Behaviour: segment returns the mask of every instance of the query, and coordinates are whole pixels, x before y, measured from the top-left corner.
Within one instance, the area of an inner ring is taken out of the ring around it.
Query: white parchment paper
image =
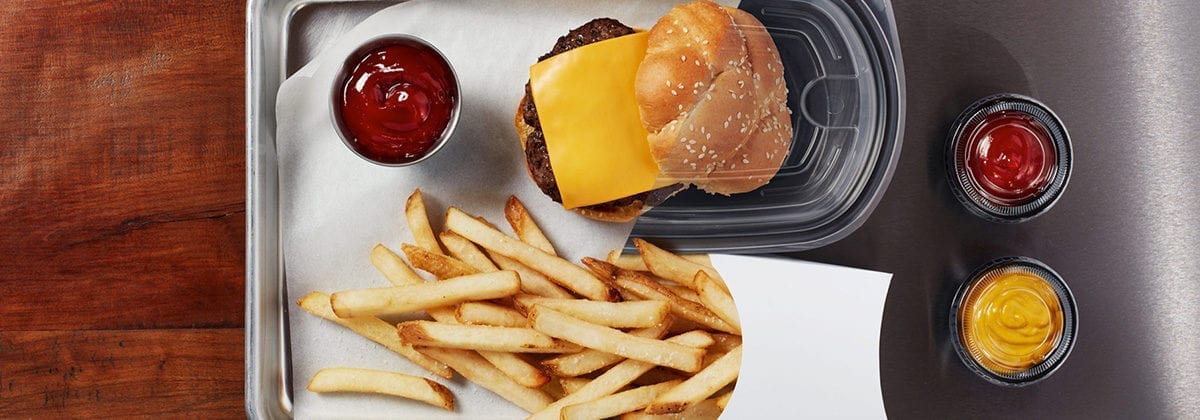
[[[417,187],[423,191],[434,227],[440,231],[442,213],[448,204],[487,218],[506,231],[501,207],[509,195],[520,197],[562,254],[575,262],[584,256],[599,256],[623,244],[633,225],[594,222],[564,210],[541,193],[529,178],[512,122],[531,64],[569,30],[597,17],[614,17],[631,26],[648,28],[677,1],[635,1],[578,0],[560,1],[449,1],[415,0],[385,9],[352,29],[282,85],[277,96],[277,148],[279,157],[282,233],[287,284],[295,415],[301,418],[521,418],[524,412],[481,388],[459,378],[454,381],[437,380],[451,388],[458,401],[456,413],[401,399],[366,395],[320,395],[304,390],[310,377],[321,367],[346,366],[386,370],[430,376],[403,358],[332,323],[307,315],[293,302],[311,290],[332,291],[389,285],[369,263],[369,249],[378,242],[397,250],[402,242],[413,242],[402,215],[406,197]],[[330,98],[338,66],[351,51],[374,36],[395,33],[417,35],[438,47],[458,73],[464,106],[454,139],[433,157],[411,168],[384,168],[357,158],[338,138],[331,119]],[[841,274],[827,265],[816,272],[865,291],[861,300],[823,299],[828,290],[807,288],[817,284],[758,273],[730,283],[740,308],[755,308],[742,313],[747,335],[746,363],[739,389],[763,388],[786,401],[807,400],[801,389],[756,371],[781,356],[780,349],[807,351],[811,348],[775,341],[792,336],[767,330],[774,307],[785,316],[825,316],[839,309],[860,321],[841,323],[855,339],[843,345],[822,344],[825,350],[864,345],[856,351],[820,353],[855,366],[853,378],[843,380],[844,387],[821,388],[828,392],[864,393],[862,398],[875,399],[866,409],[883,408],[878,389],[878,328],[884,293],[859,281],[865,272],[850,269]],[[757,299],[773,299],[768,287],[779,282],[811,296],[804,305],[760,304]],[[755,408],[755,397],[735,394],[727,418],[763,413],[761,407],[782,408],[780,403]],[[796,371],[815,381],[838,380],[838,372],[814,372],[811,366]],[[741,279],[746,265],[719,266],[727,279]],[[814,403],[841,401],[816,394]],[[821,303],[853,305],[828,308]],[[785,270],[773,263],[761,267]]]
[[[397,250],[401,242],[412,241],[403,217],[404,200],[417,187],[423,191],[436,229],[446,206],[455,205],[472,214],[483,216],[503,227],[502,207],[509,194],[522,199],[564,256],[576,262],[583,256],[599,256],[623,244],[633,225],[594,222],[568,212],[542,194],[528,176],[513,122],[530,66],[569,30],[597,17],[613,17],[633,27],[648,28],[677,1],[448,1],[414,0],[382,10],[354,28],[281,85],[277,99],[277,135],[284,256],[289,298],[294,300],[313,290],[332,291],[388,285],[369,263],[369,250],[378,242]],[[372,37],[394,33],[417,35],[438,47],[458,73],[463,102],[461,116],[453,140],[429,160],[409,168],[383,168],[360,159],[344,146],[333,127],[330,98],[339,64],[354,49]],[[406,360],[335,325],[305,314],[289,301],[295,414],[302,417],[432,417],[450,414],[436,408],[392,398],[341,395],[323,396],[305,391],[308,379],[321,367],[354,366],[424,374]],[[458,415],[481,418],[520,417],[522,412],[487,391],[461,381],[448,384],[459,399]]]

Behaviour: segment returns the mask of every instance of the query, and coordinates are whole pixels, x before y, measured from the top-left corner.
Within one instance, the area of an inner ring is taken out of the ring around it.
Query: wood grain
[[[166,330],[11,332],[0,332],[0,413],[4,418],[21,417],[87,418],[114,416],[185,416],[193,418],[231,417],[244,416],[242,351],[243,333],[237,329],[202,329],[198,330]]]
[[[244,116],[244,1],[59,1],[15,0],[0,6],[0,297],[0,418],[150,416],[243,417],[244,224],[245,165]]]
[[[57,2],[28,1],[5,5],[0,23],[0,145],[0,204],[0,295],[6,296],[0,330],[108,329],[241,326],[243,317],[244,229],[244,3],[231,1]]]

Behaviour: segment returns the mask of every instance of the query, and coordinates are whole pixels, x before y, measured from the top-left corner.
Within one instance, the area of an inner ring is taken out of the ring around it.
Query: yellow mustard
[[[1044,360],[1059,343],[1063,332],[1063,312],[1058,296],[1046,280],[1032,273],[1020,271],[987,275],[971,288],[960,307],[960,334],[969,354],[984,367],[996,373],[1008,374],[1027,370]]]

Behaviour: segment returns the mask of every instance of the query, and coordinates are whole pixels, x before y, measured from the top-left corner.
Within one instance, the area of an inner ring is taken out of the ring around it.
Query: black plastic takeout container
[[[641,216],[631,236],[649,238],[678,252],[768,253],[805,250],[830,244],[850,234],[867,219],[888,186],[900,151],[905,110],[903,67],[890,7],[886,1],[852,0],[743,0],[738,7],[756,16],[771,33],[784,65],[794,133],[791,151],[771,183],[754,191],[728,197],[710,195],[694,188],[684,191]]]

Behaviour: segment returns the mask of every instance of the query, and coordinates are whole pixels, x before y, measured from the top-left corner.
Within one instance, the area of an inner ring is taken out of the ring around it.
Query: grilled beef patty
[[[525,95],[521,103],[522,120],[534,130],[527,136],[524,150],[532,178],[541,190],[555,201],[562,203],[561,195],[554,176],[545,141],[529,84],[527,83],[525,89]],[[559,38],[550,52],[540,57],[539,62],[558,54],[589,44],[634,33],[633,29],[611,18],[598,18],[570,31],[567,35]],[[603,211],[623,207],[637,201],[646,201],[647,192],[615,200],[585,207],[592,210]]]

